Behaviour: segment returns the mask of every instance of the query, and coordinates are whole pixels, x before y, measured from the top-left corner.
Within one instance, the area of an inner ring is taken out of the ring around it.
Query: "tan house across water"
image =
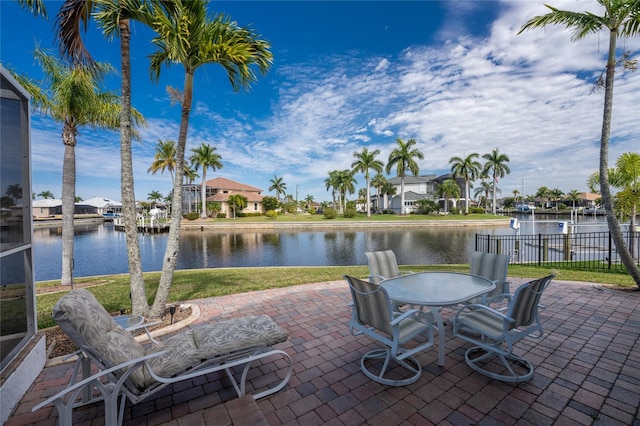
[[[238,182],[222,177],[218,177],[206,181],[206,202],[211,202],[215,201],[220,202],[222,208],[221,213],[225,213],[229,217],[233,217],[233,212],[228,202],[229,196],[238,194],[247,198],[247,206],[241,213],[263,213],[262,201],[264,197],[261,193],[262,189]],[[201,184],[191,184],[183,186],[183,213],[196,212],[200,211],[201,207]]]

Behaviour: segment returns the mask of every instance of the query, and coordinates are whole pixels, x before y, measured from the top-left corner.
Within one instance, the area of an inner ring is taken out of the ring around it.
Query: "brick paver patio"
[[[451,337],[451,327],[447,326],[446,367],[436,367],[437,350],[426,351],[418,357],[424,367],[422,378],[411,386],[396,388],[386,387],[369,380],[360,371],[360,357],[376,344],[365,336],[354,337],[346,330],[350,314],[348,287],[344,281],[328,282],[191,301],[199,305],[202,315],[196,324],[250,314],[268,314],[291,334],[289,340],[278,346],[294,358],[294,373],[287,387],[278,393],[257,401],[249,397],[238,399],[225,376],[215,374],[170,386],[153,399],[126,408],[125,425],[356,425],[360,424],[381,425],[552,425],[639,425],[640,387],[640,299],[637,294],[604,290],[595,285],[555,280],[541,298],[545,309],[541,312],[545,333],[542,339],[525,339],[517,344],[516,351],[531,361],[536,368],[534,378],[526,383],[508,384],[489,379],[474,372],[464,362],[466,343]],[[5,426],[57,424],[57,412],[52,406],[31,413],[31,407],[62,389],[69,379],[71,363],[45,368]],[[78,409],[74,412],[74,425],[93,425],[105,423],[102,403]],[[268,362],[253,374],[256,383],[278,368]],[[512,289],[525,280],[513,279]],[[451,316],[451,311],[444,311],[443,317]]]

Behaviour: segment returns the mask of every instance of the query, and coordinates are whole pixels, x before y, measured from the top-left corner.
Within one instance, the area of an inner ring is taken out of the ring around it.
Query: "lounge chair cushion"
[[[90,292],[84,289],[74,289],[72,297],[62,297],[54,307],[53,315],[54,319],[64,332],[77,344],[98,356],[108,365],[113,366],[145,355],[165,351],[167,352],[149,361],[149,366],[158,376],[170,378],[199,365],[203,361],[219,356],[273,345],[287,340],[289,334],[273,322],[271,318],[265,315],[244,317],[222,321],[193,328],[173,336],[146,350],[133,336],[115,323],[111,317]],[[156,382],[145,369],[138,369],[131,374],[130,379],[137,388],[141,390]]]

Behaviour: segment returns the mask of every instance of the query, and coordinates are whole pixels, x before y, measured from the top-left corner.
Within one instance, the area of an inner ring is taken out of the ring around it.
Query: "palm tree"
[[[75,199],[75,203],[78,203],[84,201],[84,199],[80,196],[76,196]]]
[[[57,37],[60,43],[60,52],[74,63],[82,63],[93,67],[95,63],[82,41],[80,27],[87,29],[89,19],[95,6],[99,10],[95,16],[107,37],[111,38],[115,35],[119,35],[120,43],[121,71],[121,112],[120,116],[121,190],[122,215],[126,239],[130,281],[132,308],[133,313],[147,316],[149,310],[145,290],[136,221],[136,204],[133,174],[133,160],[131,140],[133,135],[131,99],[130,32],[129,19],[134,19],[150,26],[154,18],[147,8],[140,7],[140,2],[125,0],[118,1],[108,0],[65,0],[59,11],[57,18]],[[160,0],[156,0],[167,10],[174,10],[175,2]],[[41,0],[24,0],[28,2],[38,2]]]
[[[368,217],[371,217],[370,183],[370,175],[369,171],[373,170],[379,173],[383,171],[383,163],[375,157],[381,153],[378,149],[369,152],[367,148],[363,147],[361,152],[354,152],[353,155],[356,159],[351,166],[354,173],[362,172],[365,174],[366,186],[366,212]]]
[[[202,205],[201,218],[207,218],[206,199],[206,169],[211,167],[214,172],[218,169],[221,169],[223,166],[221,162],[221,156],[216,153],[216,148],[204,143],[196,149],[192,148],[191,151],[193,153],[189,160],[194,167],[195,167],[196,172],[201,165],[203,169],[202,180],[201,197]]]
[[[76,170],[75,149],[79,128],[86,126],[96,128],[116,130],[120,125],[120,105],[117,97],[114,93],[100,91],[99,86],[106,75],[112,71],[111,66],[105,63],[97,63],[91,68],[80,65],[68,66],[38,48],[35,53],[35,59],[41,66],[46,80],[40,84],[26,77],[16,75],[16,77],[32,96],[32,104],[36,109],[63,123],[62,138],[64,146],[64,153],[62,187],[62,213],[63,217],[62,232],[62,264],[61,285],[73,285],[72,275],[73,265]],[[136,119],[142,122],[142,116],[136,113]]]
[[[400,138],[396,138],[397,147],[390,153],[386,169],[386,173],[390,173],[392,168],[396,165],[397,174],[401,179],[401,209],[400,214],[404,214],[405,194],[404,187],[405,177],[408,170],[415,176],[417,176],[419,172],[419,166],[415,160],[416,158],[422,160],[424,157],[423,153],[416,148],[411,148],[418,143],[412,138],[405,142]]]
[[[541,199],[542,203],[545,208],[547,207],[545,201],[549,201],[551,198],[551,191],[548,187],[544,186],[540,186],[536,192],[535,196]]]
[[[557,188],[555,188],[550,191],[550,194],[555,203],[555,207],[556,213],[558,210],[558,201],[562,200],[563,196],[565,195],[563,191]]]
[[[153,202],[153,203],[155,209],[157,202],[163,199],[163,197],[161,193],[159,191],[153,190],[148,194],[147,199]]]
[[[42,191],[42,192],[38,194],[38,196],[43,198],[44,199],[55,199],[55,197],[51,191],[45,190],[47,191]]]
[[[519,34],[526,30],[536,28],[543,28],[549,25],[562,25],[573,30],[572,41],[577,41],[604,30],[609,32],[609,42],[604,85],[605,92],[600,147],[600,160],[599,164],[600,182],[600,189],[605,210],[608,226],[620,257],[623,264],[636,283],[640,288],[640,270],[627,246],[618,221],[614,213],[613,198],[611,194],[609,183],[609,168],[608,161],[613,102],[613,95],[615,71],[617,60],[616,50],[618,37],[625,37],[629,38],[640,34],[640,1],[634,0],[596,0],[604,9],[602,16],[589,12],[578,12],[561,10],[547,5],[551,12],[547,14],[533,17],[520,28]],[[635,63],[623,57],[624,66],[635,67]]]
[[[387,181],[385,177],[380,173],[378,173],[373,177],[371,181],[371,185],[376,188],[376,210],[379,211],[382,209],[380,199],[381,201],[381,188]]]
[[[194,90],[194,74],[202,66],[213,63],[220,64],[226,72],[234,92],[248,88],[258,80],[253,68],[257,67],[261,74],[266,74],[272,64],[272,55],[269,43],[263,40],[250,28],[240,27],[227,16],[223,14],[217,14],[212,19],[208,17],[206,0],[191,0],[183,2],[174,2],[175,10],[170,14],[160,3],[143,4],[139,8],[150,7],[148,15],[154,17],[151,27],[159,35],[152,40],[158,50],[151,55],[151,71],[153,79],[158,81],[162,65],[182,64],[185,74],[184,85],[180,98],[182,106],[182,114],[176,153],[176,175],[173,194],[173,202],[175,206],[182,206],[182,178],[184,171],[186,141]],[[160,316],[164,311],[179,252],[180,214],[172,214],[167,244],[160,281],[151,313],[152,317]]]
[[[496,194],[498,191],[496,187],[499,178],[503,178],[505,175],[510,173],[510,169],[506,163],[510,161],[508,156],[505,154],[500,154],[498,148],[497,148],[488,153],[483,155],[482,158],[486,160],[482,173],[492,178],[492,214],[496,215]]]
[[[514,207],[518,205],[517,200],[518,202],[518,195],[520,195],[520,191],[516,189],[515,188],[512,192],[514,199]]]
[[[166,170],[170,172],[172,186],[174,182],[174,172],[176,165],[176,148],[175,141],[171,140],[167,140],[165,141],[159,140],[155,150],[154,160],[147,172],[155,175],[159,170],[162,174]]]
[[[309,209],[311,208],[313,201],[314,203],[314,199],[313,195],[307,194],[304,200],[306,204],[306,208]]]
[[[460,189],[457,183],[454,179],[447,179],[439,185],[436,191],[437,195],[444,198],[444,211],[448,213],[448,200],[451,198],[459,198],[460,194]]]
[[[237,211],[240,210],[240,211],[246,208],[248,200],[247,198],[240,194],[233,194],[235,195],[230,195],[228,201],[230,206],[233,210],[233,216],[234,220],[236,219]]]
[[[571,202],[572,200],[572,210],[575,210],[575,204],[576,202],[581,200],[579,193],[577,189],[573,189],[568,193],[567,194],[567,200],[568,198]]]
[[[489,196],[493,190],[493,186],[487,181],[483,180],[480,184],[480,186],[474,190],[474,197],[482,196],[480,204],[484,207],[486,212]]]
[[[479,153],[473,153],[463,158],[461,157],[452,157],[448,162],[453,165],[451,167],[451,172],[454,178],[459,177],[464,179],[465,183],[465,214],[469,213],[470,183],[476,180],[479,176],[482,169],[482,165],[474,159],[479,157]]]
[[[275,191],[276,197],[277,200],[280,201],[280,194],[285,194],[287,189],[286,184],[287,183],[283,182],[283,178],[278,176],[274,175],[274,178],[269,181],[273,184],[269,187],[268,191]]]
[[[396,186],[394,186],[391,182],[385,181],[381,187],[381,192],[383,195],[383,209],[387,209],[388,205],[388,203],[386,200],[388,196],[392,196],[396,195]]]
[[[332,192],[332,196],[333,208],[336,208],[336,193],[338,190],[338,184],[339,186],[338,178],[339,170],[334,170],[329,172],[329,177],[324,180],[327,191],[331,188]]]
[[[337,188],[339,196],[339,213],[343,213],[346,206],[346,197],[347,193],[352,195],[355,191],[355,185],[357,182],[351,170],[345,169],[337,172],[336,178]]]

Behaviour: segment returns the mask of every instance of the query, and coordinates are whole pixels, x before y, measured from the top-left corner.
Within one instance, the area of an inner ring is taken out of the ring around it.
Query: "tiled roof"
[[[217,177],[206,181],[206,186],[210,188],[231,190],[241,192],[255,192],[259,193],[262,192],[262,189],[245,184],[234,181],[233,180],[221,177]]]

